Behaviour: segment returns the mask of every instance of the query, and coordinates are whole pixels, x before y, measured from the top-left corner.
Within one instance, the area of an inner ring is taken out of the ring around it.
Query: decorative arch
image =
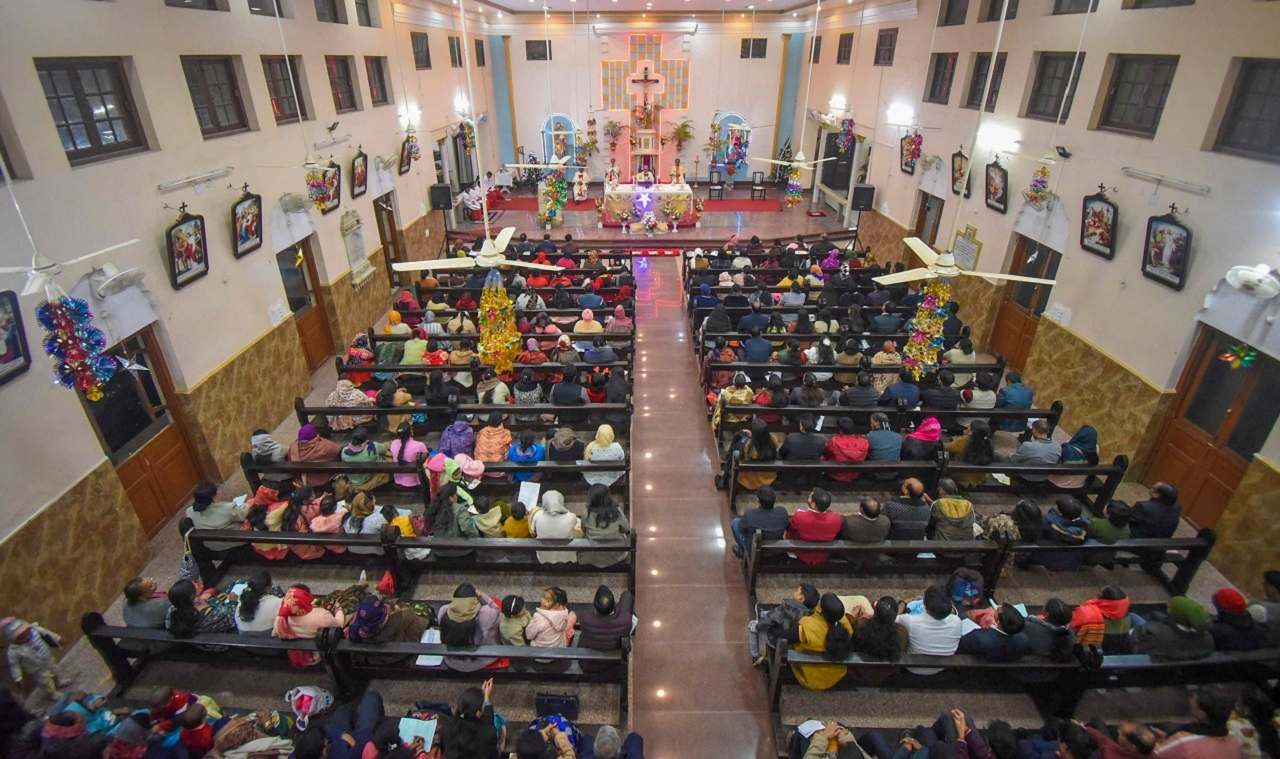
[[[577,152],[576,135],[576,125],[572,118],[562,113],[553,113],[544,120],[541,129],[541,134],[544,160],[549,161],[554,158],[568,156],[571,164],[574,160]],[[570,168],[566,173],[566,177],[570,179],[576,171]]]

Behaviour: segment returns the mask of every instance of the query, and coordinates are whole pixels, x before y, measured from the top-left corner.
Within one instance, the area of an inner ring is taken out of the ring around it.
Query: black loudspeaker
[[[429,197],[432,210],[449,210],[453,205],[451,190],[450,185],[441,183],[432,185],[429,189]]]
[[[868,184],[858,184],[853,188],[852,201],[852,210],[859,211],[866,211],[873,210],[875,194],[875,186]]]

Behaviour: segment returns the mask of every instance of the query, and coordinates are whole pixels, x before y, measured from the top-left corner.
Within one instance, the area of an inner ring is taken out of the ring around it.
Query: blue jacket
[[[912,408],[919,404],[920,396],[919,386],[913,383],[897,381],[887,386],[880,398],[880,405],[891,406],[896,406],[899,399],[905,399],[907,408]]]
[[[1034,397],[1034,391],[1024,383],[1009,384],[997,392],[996,408],[1027,409],[1032,408]],[[1019,432],[1027,428],[1027,422],[1023,419],[1012,419],[999,422],[999,430]]]
[[[578,304],[581,308],[588,309],[596,309],[600,308],[604,305],[604,301],[602,297],[594,293],[585,293],[577,297]]]
[[[972,655],[985,660],[999,662],[1008,662],[1015,661],[1030,652],[1030,646],[1026,636],[1022,632],[1012,635],[1008,635],[995,628],[986,628],[972,631],[962,636],[956,653]]]
[[[752,337],[745,340],[742,345],[743,360],[747,362],[759,363],[768,362],[772,354],[773,348],[772,344],[767,340],[761,337]]]
[[[769,324],[769,315],[762,312],[757,313],[752,313],[742,316],[737,323],[737,328],[739,332],[748,333],[756,329],[763,331]]]

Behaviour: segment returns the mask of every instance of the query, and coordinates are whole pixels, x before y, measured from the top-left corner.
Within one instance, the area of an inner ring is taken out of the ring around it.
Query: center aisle
[[[726,549],[725,497],[713,485],[716,456],[683,311],[679,262],[672,258],[637,258],[633,264],[637,282],[637,361],[634,385],[632,520],[638,535],[637,611],[640,621],[634,648],[634,729],[646,738],[646,755],[658,759],[682,757],[760,757],[774,755],[763,677],[751,667],[746,647],[747,598],[738,563]]]

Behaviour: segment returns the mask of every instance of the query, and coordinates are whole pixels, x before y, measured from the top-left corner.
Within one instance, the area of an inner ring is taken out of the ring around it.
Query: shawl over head
[[[342,379],[337,381],[334,391],[328,397],[326,405],[344,407],[369,405],[370,398],[355,387],[349,379]]]
[[[941,425],[937,418],[933,417],[928,417],[922,421],[917,430],[907,435],[908,438],[919,440],[923,442],[930,443],[939,442],[941,435]]]
[[[347,632],[348,639],[358,642],[368,641],[376,637],[385,626],[389,617],[389,612],[382,600],[373,595],[368,595],[361,600],[355,614],[348,627]]]
[[[565,508],[563,495],[559,491],[553,490],[548,490],[543,494],[541,503],[544,511],[551,515],[561,515],[567,513],[567,509]]]
[[[561,427],[556,429],[552,437],[551,442],[552,446],[558,449],[566,449],[572,447],[576,441],[576,437],[573,430],[567,427]]]
[[[304,442],[310,441],[318,437],[318,431],[314,424],[303,424],[299,430],[297,437],[299,441]]]
[[[1175,623],[1182,626],[1195,629],[1206,629],[1211,621],[1210,616],[1203,606],[1186,596],[1175,596],[1168,601],[1167,610],[1170,619]]]
[[[601,424],[598,428],[594,439],[586,445],[584,452],[584,458],[589,460],[593,451],[608,448],[615,442],[615,434],[611,425],[607,424]]]
[[[297,639],[289,620],[293,617],[302,616],[314,610],[314,597],[310,592],[298,586],[294,586],[289,589],[282,600],[273,628],[273,634],[281,640]]]
[[[1094,427],[1087,425],[1080,428],[1067,443],[1063,444],[1061,450],[1061,461],[1068,463],[1078,461],[1087,460],[1090,456],[1097,457],[1098,433]]]

